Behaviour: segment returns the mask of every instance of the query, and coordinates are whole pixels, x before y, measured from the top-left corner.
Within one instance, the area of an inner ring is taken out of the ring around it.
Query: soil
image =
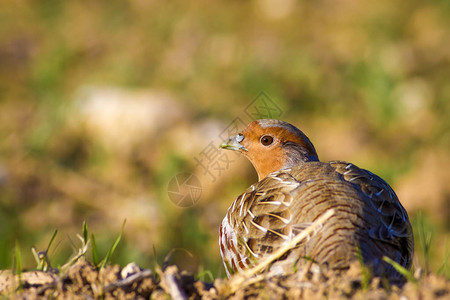
[[[173,266],[153,271],[141,268],[132,262],[122,269],[117,265],[109,265],[99,271],[84,259],[80,259],[63,274],[41,271],[23,272],[19,275],[14,275],[9,271],[0,271],[0,295],[13,299],[37,299],[41,298],[74,299],[183,299],[332,299],[450,299],[450,281],[432,274],[416,276],[421,278],[414,282],[410,281],[403,284],[391,285],[378,278],[370,279],[357,263],[353,264],[350,269],[338,275],[332,272],[323,272],[313,267],[306,272],[299,272],[290,275],[276,276],[259,275],[249,278],[243,278],[236,275],[229,279],[217,279],[212,283],[206,283],[195,279],[194,276]]]

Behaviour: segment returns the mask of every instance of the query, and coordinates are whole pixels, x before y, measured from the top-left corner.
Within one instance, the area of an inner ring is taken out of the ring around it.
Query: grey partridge
[[[259,181],[251,186],[232,203],[220,227],[219,242],[220,250],[228,277],[234,273],[250,268],[286,243],[331,208],[335,211],[334,215],[326,221],[319,230],[300,243],[277,261],[277,272],[288,272],[303,261],[310,260],[335,270],[346,269],[354,259],[362,259],[365,264],[370,267],[375,275],[394,277],[400,276],[392,266],[383,260],[384,255],[408,269],[411,265],[414,245],[411,225],[407,213],[400,203],[395,193],[385,181],[373,173],[343,161],[320,162],[314,146],[305,134],[294,126],[282,121],[265,119],[252,122],[242,132],[223,143],[219,147],[240,152],[248,158],[258,173]]]

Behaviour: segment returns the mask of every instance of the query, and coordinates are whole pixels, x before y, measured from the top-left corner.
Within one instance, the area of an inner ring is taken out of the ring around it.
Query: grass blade
[[[100,268],[104,268],[109,261],[114,252],[122,237],[124,229],[126,222],[126,218],[123,223],[121,231],[119,235],[115,241],[112,246],[107,253]]]
[[[43,264],[42,261],[39,257],[39,256],[38,252],[37,252],[35,247],[32,247],[31,250],[32,253],[37,265],[37,269],[40,270],[44,269],[43,268]]]
[[[370,283],[371,281],[373,276],[371,271],[364,262],[364,260],[361,249],[359,246],[356,250],[357,250],[357,257],[360,264],[361,270],[361,277],[362,275],[361,284],[364,291],[368,291],[370,287]]]
[[[98,250],[94,234],[91,234],[92,248],[92,257],[94,265],[95,266],[97,267],[100,263],[99,259]]]
[[[448,278],[449,278],[448,269],[448,261],[450,256],[450,252],[447,249],[447,243],[445,243],[445,249],[444,251],[445,255],[444,260],[442,264],[439,268],[437,272],[438,275],[442,275]]]
[[[406,278],[409,282],[416,283],[418,282],[411,271],[407,269],[395,261],[386,256],[383,256],[383,260],[388,263],[392,265],[398,272]]]
[[[204,278],[209,277],[209,281],[207,282],[212,282],[214,281],[214,277],[211,271],[207,270],[202,270],[204,271],[199,272],[197,276],[196,277],[197,280],[206,281],[208,281]]]
[[[85,245],[86,244],[88,239],[88,230],[86,221],[83,221],[83,227],[82,232]]]
[[[419,243],[421,247],[423,254],[423,263],[424,269],[426,274],[428,274],[430,270],[429,266],[431,245],[433,234],[432,228],[423,214],[419,213],[416,218],[417,219],[416,224],[416,231],[418,235]]]
[[[58,232],[58,228],[57,230],[56,228],[50,240],[46,250],[46,253],[49,253],[49,250],[54,240],[55,239]]]
[[[18,290],[21,291],[22,291],[23,288],[22,283],[22,268],[21,253],[20,246],[18,241],[17,240],[15,245],[14,266],[14,273],[18,275]]]

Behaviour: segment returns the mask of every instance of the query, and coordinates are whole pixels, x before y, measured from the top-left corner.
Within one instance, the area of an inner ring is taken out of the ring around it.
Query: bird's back
[[[288,268],[292,268],[292,263],[302,264],[303,258],[313,260],[321,264],[325,264],[334,269],[348,268],[350,262],[360,255],[366,264],[372,266],[375,274],[395,274],[393,268],[382,260],[382,256],[387,256],[406,267],[410,266],[413,247],[412,229],[406,213],[395,194],[386,182],[374,174],[345,162],[307,162],[288,169],[275,172],[252,186],[235,200],[223,221],[220,231],[220,243],[222,256],[227,267],[227,272],[231,273],[255,265],[266,253],[271,253],[313,222],[331,208],[335,210],[334,216],[328,220],[313,234],[283,258]]]

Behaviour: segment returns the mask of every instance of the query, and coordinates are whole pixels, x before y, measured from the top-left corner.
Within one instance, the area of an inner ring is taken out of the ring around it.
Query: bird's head
[[[318,156],[313,145],[305,134],[294,126],[286,122],[268,119],[264,119],[251,122],[240,134],[231,137],[219,147],[240,152],[249,159],[258,174],[259,180],[263,179],[269,174],[276,171],[292,167],[298,164],[310,161],[318,161]]]

